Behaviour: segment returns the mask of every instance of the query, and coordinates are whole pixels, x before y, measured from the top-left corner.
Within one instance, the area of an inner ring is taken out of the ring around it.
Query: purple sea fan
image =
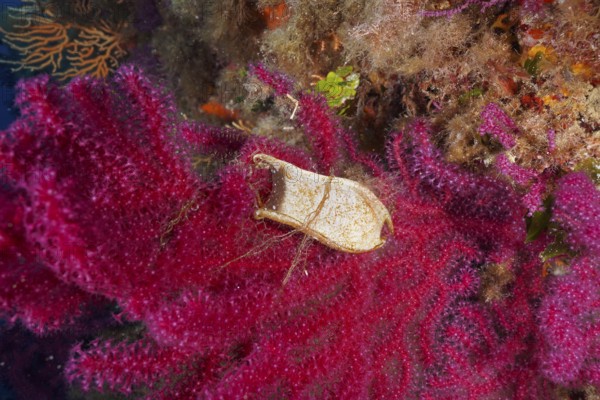
[[[594,254],[596,258],[600,258],[600,193],[596,188],[591,179],[582,172],[568,174],[558,181],[558,187],[555,193],[556,200],[553,210],[553,216],[554,220],[567,230],[569,243],[577,249],[584,248],[588,250],[590,254]]]
[[[277,95],[281,96],[290,94],[293,90],[293,81],[287,76],[279,72],[268,70],[262,63],[258,63],[249,66],[249,72],[254,75],[260,80],[274,89]]]
[[[494,238],[496,246],[500,249],[494,258],[498,263],[510,257],[510,249],[514,249],[524,238],[523,226],[520,217],[523,210],[514,192],[506,185],[502,185],[497,181],[485,176],[467,173],[457,166],[445,162],[441,151],[435,147],[428,137],[430,129],[425,121],[417,121],[411,127],[410,131],[397,135],[390,145],[390,156],[393,157],[392,164],[397,168],[402,179],[403,185],[418,198],[431,199],[446,209],[451,217],[455,219],[455,223],[484,242],[489,242]]]
[[[483,135],[488,134],[500,142],[504,148],[508,149],[514,146],[516,142],[513,136],[520,131],[514,122],[496,103],[489,103],[484,108],[481,113],[482,124],[480,125],[479,130],[480,134]]]
[[[600,259],[596,257],[579,257],[573,262],[567,275],[552,278],[549,297],[545,298],[540,312],[541,318],[541,331],[543,335],[546,349],[542,355],[542,368],[547,377],[557,383],[569,386],[579,386],[586,383],[600,385],[600,348],[598,344],[600,337],[600,318],[597,313],[600,308],[600,273],[598,267]]]
[[[41,77],[21,83],[17,99],[22,115],[4,134],[0,146],[0,161],[9,166],[7,173],[21,190],[24,216],[22,222],[28,245],[35,249],[39,261],[46,265],[60,281],[75,285],[89,293],[100,293],[113,299],[129,299],[141,296],[143,289],[136,283],[141,271],[154,262],[159,248],[147,247],[159,236],[164,224],[195,192],[197,184],[181,160],[174,156],[176,148],[166,138],[172,127],[172,112],[155,89],[139,74],[130,68],[122,68],[110,84],[88,78],[76,79],[63,89]],[[114,110],[119,110],[119,116],[114,115]]]
[[[574,258],[566,275],[551,277],[549,294],[544,300],[540,311],[542,332],[545,346],[541,359],[544,373],[553,381],[568,386],[577,386],[587,383],[600,385],[600,297],[600,208],[600,195],[589,178],[583,172],[567,174],[558,181],[558,187],[555,192],[555,203],[553,209],[553,220],[567,231],[567,243],[580,254]]]
[[[36,333],[41,334],[59,329],[84,313],[85,306],[93,303],[93,297],[73,285],[63,282],[40,260],[38,252],[28,239],[23,224],[25,216],[23,204],[18,204],[25,201],[20,191],[7,188],[0,188],[0,314],[8,317],[9,322],[13,323],[18,321]]]
[[[495,164],[498,171],[510,179],[522,189],[527,192],[521,198],[523,205],[528,209],[528,215],[531,215],[542,208],[542,202],[546,190],[547,178],[544,174],[540,174],[530,169],[524,168],[511,162],[505,154],[501,154],[496,157]]]
[[[383,189],[381,199],[391,211],[394,227],[385,245],[372,253],[343,253],[314,242],[282,225],[252,218],[259,197],[268,198],[272,185],[270,171],[252,169],[251,155],[264,152],[309,170],[350,165],[337,143],[345,143],[338,120],[318,98],[296,96],[304,108],[315,113],[297,119],[317,147],[310,155],[279,142],[178,122],[165,97],[136,70],[122,69],[112,81],[77,80],[62,88],[40,78],[21,85],[23,115],[0,139],[0,160],[11,162],[10,177],[18,183],[27,208],[21,227],[27,245],[39,250],[43,264],[23,267],[29,275],[39,266],[68,288],[110,300],[120,307],[125,323],[143,327],[138,336],[122,342],[94,340],[75,348],[66,369],[68,379],[87,388],[108,388],[125,392],[140,389],[151,398],[178,399],[211,398],[422,398],[426,399],[481,398],[548,398],[550,390],[542,379],[536,357],[538,346],[537,306],[543,290],[536,244],[524,245],[525,228],[518,198],[509,186],[490,177],[476,175],[447,164],[429,138],[429,127],[421,120],[391,140],[389,158],[395,169],[367,178]],[[195,175],[183,147],[173,144],[183,136],[194,151],[226,153],[211,182]],[[499,262],[509,271],[510,281],[492,304],[480,300],[481,274]],[[280,283],[296,257],[302,262],[285,286]],[[3,227],[10,248],[16,235]],[[8,212],[15,209],[16,198],[7,196]],[[355,148],[347,152],[354,161],[363,159]],[[14,310],[1,310],[11,317]],[[52,287],[62,293],[65,286]]]
[[[297,102],[299,109],[297,119],[311,144],[312,150],[320,161],[321,172],[328,174],[335,171],[336,164],[340,161],[343,152],[344,138],[344,132],[338,121],[332,117],[332,111],[327,105],[325,97],[320,94],[294,93],[298,98]],[[250,67],[250,72],[264,83],[272,88],[277,96],[288,96],[292,95],[293,85],[289,77],[281,73],[271,71],[261,64],[257,64]]]

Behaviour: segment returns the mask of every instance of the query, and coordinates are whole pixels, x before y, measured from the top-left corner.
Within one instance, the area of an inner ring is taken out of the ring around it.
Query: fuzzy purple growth
[[[324,173],[329,174],[335,172],[335,168],[341,158],[343,146],[342,136],[343,132],[337,120],[332,118],[332,113],[328,106],[324,97],[320,95],[304,94],[299,94],[299,105],[298,120],[309,140],[310,140],[313,151],[321,161],[321,168]]]
[[[553,153],[556,149],[556,133],[554,129],[549,129],[547,132],[548,148],[548,152]]]
[[[525,186],[530,184],[536,177],[537,175],[535,172],[517,165],[511,162],[505,154],[501,154],[496,157],[495,161],[496,169],[504,175],[510,178],[519,185]]]
[[[569,243],[576,249],[585,248],[591,254],[600,255],[600,193],[595,187],[591,179],[583,172],[569,174],[560,179],[558,183],[558,187],[555,193],[555,204],[553,208],[553,216],[554,220],[567,230]]]
[[[465,225],[465,230],[487,229],[490,236],[503,235],[499,231],[491,232],[497,229],[513,230],[513,245],[522,238],[518,222],[521,209],[518,199],[513,191],[507,187],[488,177],[467,173],[457,166],[446,163],[440,150],[433,145],[429,138],[430,127],[423,121],[419,121],[411,127],[411,131],[397,135],[390,148],[390,152],[408,190],[418,196],[432,196],[441,204],[457,216],[457,224],[468,224],[469,219],[464,216],[480,218],[476,223],[478,227]],[[491,218],[497,221],[513,221],[506,225],[496,223],[490,224],[482,222]],[[507,255],[498,256],[498,261]]]
[[[299,109],[297,119],[310,142],[314,154],[321,160],[320,165],[321,172],[328,174],[333,173],[342,156],[342,151],[345,143],[351,146],[345,139],[346,135],[337,120],[333,118],[333,113],[327,105],[326,99],[320,94],[297,93]],[[278,96],[290,95],[293,88],[293,84],[288,77],[280,73],[268,70],[261,63],[250,67],[250,72],[264,83],[272,88]]]
[[[290,94],[293,90],[294,83],[289,77],[284,74],[267,69],[262,63],[258,63],[249,66],[249,72],[254,75],[259,79],[274,89],[277,95],[281,96],[285,95]]]
[[[516,143],[514,136],[520,131],[514,122],[496,103],[489,103],[484,108],[481,114],[482,123],[479,127],[479,132],[482,136],[488,134],[496,139],[504,148],[508,149],[514,146]]]
[[[528,215],[531,215],[542,208],[542,204],[546,189],[546,180],[544,176],[539,174],[532,170],[524,168],[511,162],[505,154],[501,154],[496,157],[495,164],[498,171],[516,183],[519,187],[525,191],[521,198],[523,205],[528,209]]]
[[[541,309],[541,330],[545,343],[544,351],[541,358],[543,371],[552,381],[568,386],[589,382],[596,385],[600,384],[600,316],[598,312],[600,308],[600,214],[600,194],[595,188],[591,180],[583,173],[570,173],[559,180],[553,211],[553,220],[569,232],[567,239],[572,248],[580,253],[572,262],[567,275],[552,277],[549,290],[551,294],[544,299]]]
[[[545,342],[545,347],[542,357],[542,368],[547,377],[557,383],[564,385],[579,385],[586,381],[597,385],[600,384],[600,347],[598,343],[600,336],[600,319],[598,312],[600,305],[600,272],[598,268],[600,257],[580,257],[572,263],[569,273],[565,276],[553,277],[550,286],[550,295],[544,301],[540,312],[541,318],[541,329]]]

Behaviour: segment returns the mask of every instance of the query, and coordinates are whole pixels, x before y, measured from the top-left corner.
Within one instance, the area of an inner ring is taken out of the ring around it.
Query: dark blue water
[[[15,93],[14,88],[16,81],[14,74],[10,71],[10,66],[5,64],[0,64],[0,130],[5,129],[16,117],[16,110],[13,109],[14,97]],[[4,357],[1,357],[0,366],[2,369],[0,372],[0,400],[16,400],[17,396],[5,378],[5,370],[9,367],[5,365]],[[6,12],[9,6],[16,6],[22,3],[16,0],[0,0],[0,26],[5,26]],[[0,34],[0,59],[8,59],[11,55],[9,49],[2,43],[2,34]],[[7,332],[7,328],[4,321],[0,320],[0,340],[5,341]]]
[[[15,93],[14,88],[16,81],[14,74],[11,71],[9,65],[0,63],[0,130],[5,128],[16,118],[16,112],[13,108],[14,98]],[[6,20],[7,16],[6,12],[8,7],[21,5],[21,2],[17,0],[0,0],[0,26],[5,26],[7,22]],[[14,56],[4,44],[2,41],[2,37],[0,33],[0,59],[6,59]]]

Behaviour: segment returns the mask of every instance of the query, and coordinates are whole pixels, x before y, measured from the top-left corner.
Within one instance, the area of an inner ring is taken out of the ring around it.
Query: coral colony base
[[[123,67],[108,81],[78,77],[62,88],[44,76],[19,83],[17,102],[22,114],[2,135],[0,161],[8,167],[0,199],[1,224],[0,305],[4,315],[41,335],[72,328],[108,304],[122,326],[138,326],[136,333],[123,339],[107,336],[86,339],[73,347],[65,371],[68,381],[84,390],[115,391],[147,398],[421,398],[425,399],[488,398],[542,399],[556,397],[560,390],[600,385],[599,306],[600,195],[585,173],[569,173],[557,181],[551,223],[560,227],[571,258],[562,272],[545,276],[539,254],[554,239],[549,229],[527,244],[524,218],[528,209],[514,189],[501,181],[448,164],[430,141],[431,128],[420,119],[388,142],[387,163],[362,156],[327,106],[324,97],[294,91],[291,82],[257,64],[251,70],[280,96],[289,94],[298,99],[297,123],[315,150],[312,154],[278,141],[196,123],[177,122],[172,100],[134,68]],[[333,250],[287,226],[254,218],[257,196],[267,198],[272,189],[270,171],[254,167],[253,155],[264,153],[310,172],[340,175],[350,166],[361,169],[364,182],[390,211],[394,229],[383,247],[360,255]],[[194,171],[195,156],[208,152],[228,160],[209,181]],[[284,286],[281,281],[295,259],[299,266]]]
[[[0,135],[0,398],[31,399],[440,399],[592,400],[600,398],[600,85],[600,3],[591,0],[75,0],[24,0],[21,5],[0,10],[1,67],[19,77],[15,107],[20,115]]]

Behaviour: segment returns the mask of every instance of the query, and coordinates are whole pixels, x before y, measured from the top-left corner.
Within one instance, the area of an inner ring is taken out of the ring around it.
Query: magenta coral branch
[[[305,93],[298,93],[298,121],[311,143],[313,153],[317,156],[322,172],[327,174],[335,172],[336,164],[341,160],[343,144],[342,140],[344,133],[338,121],[334,119],[333,114],[327,105],[326,99],[321,94]],[[272,72],[266,69],[261,63],[251,67],[250,71],[263,82],[274,89],[277,96],[289,95],[294,86],[289,83],[289,79],[281,74]]]
[[[133,389],[143,383],[152,382],[158,383],[173,374],[181,373],[190,361],[186,354],[170,348],[161,348],[150,342],[136,342],[132,344],[93,341],[85,351],[78,344],[72,351],[70,362],[66,369],[67,379],[72,382],[77,381],[84,390],[96,389],[101,391],[106,389],[118,391],[124,393],[131,393]]]
[[[441,153],[429,140],[429,127],[422,121],[416,121],[408,131],[398,135],[392,141],[390,147],[390,155],[395,166],[399,170],[403,183],[412,194],[422,199],[433,199],[444,207],[457,224],[467,231],[481,234],[480,239],[487,242],[492,235],[498,238],[511,238],[512,244],[507,242],[505,250],[515,246],[518,241],[524,239],[523,227],[520,223],[521,208],[515,193],[505,186],[485,176],[479,176],[463,171],[458,167],[445,162]],[[497,255],[499,261],[508,257],[502,250]],[[494,223],[483,223],[492,219]]]
[[[585,248],[592,254],[600,257],[600,193],[596,188],[591,179],[582,172],[568,174],[560,179],[555,195],[555,204],[553,210],[553,218],[567,230],[569,242],[575,249]]]
[[[542,204],[546,190],[547,180],[544,174],[539,174],[529,169],[524,168],[510,161],[506,155],[501,154],[496,157],[495,164],[497,170],[511,180],[521,188],[526,191],[521,197],[522,203],[528,211],[529,217],[535,212],[543,208]]]
[[[597,313],[600,302],[600,296],[598,289],[600,282],[600,273],[598,269],[598,258],[583,257],[576,260],[571,266],[571,270],[567,276],[554,278],[551,287],[551,295],[545,299],[541,311],[541,326],[546,345],[542,358],[542,368],[547,377],[557,383],[564,385],[578,384],[585,380],[589,368],[593,368],[599,355],[596,343],[600,337],[599,331],[600,323]]]
[[[126,297],[128,290],[122,285],[135,284],[136,270],[145,269],[155,256],[158,249],[148,251],[147,245],[158,237],[167,218],[194,195],[195,188],[190,176],[167,143],[165,134],[170,128],[168,103],[157,101],[157,92],[140,76],[127,69],[121,69],[111,88],[91,79],[74,80],[64,91],[43,78],[23,83],[17,100],[23,111],[23,119],[6,132],[11,141],[4,141],[2,155],[14,168],[14,178],[25,187],[30,205],[26,210],[26,228],[30,239],[42,247],[41,258],[64,281],[73,283],[91,292],[100,292],[111,297]],[[129,268],[113,270],[109,276],[104,271],[122,263]],[[123,111],[119,118],[112,112],[117,108]],[[126,249],[120,246],[121,241],[129,243]],[[115,224],[123,224],[116,230]],[[25,122],[27,130],[21,128]]]
[[[318,156],[321,163],[323,172],[328,173],[334,173],[336,165],[341,160],[341,153],[343,146],[341,138],[343,134],[338,122],[333,119],[332,113],[328,107],[324,96],[309,94],[300,94],[299,99],[299,103],[298,120],[303,128],[305,133],[311,142],[313,153]]]
[[[16,192],[0,190],[0,252],[2,256],[0,260],[0,314],[8,316],[11,323],[19,321],[27,327],[37,333],[42,334],[59,329],[83,314],[85,306],[93,303],[92,296],[76,287],[60,281],[47,265],[40,265],[40,260],[37,252],[28,241],[23,225],[24,211],[22,207],[17,205],[20,195]],[[60,304],[60,306],[48,307]]]
[[[293,89],[293,82],[290,78],[283,74],[278,72],[272,71],[268,69],[261,63],[257,63],[249,66],[249,72],[254,75],[260,80],[269,86],[273,88],[278,96],[284,96],[292,93]]]
[[[489,134],[501,143],[504,148],[508,149],[514,146],[516,143],[514,135],[518,133],[519,129],[508,115],[495,103],[489,103],[484,108],[481,113],[482,124],[479,127],[479,131],[481,135]]]
[[[519,166],[511,162],[505,154],[501,154],[496,157],[495,161],[496,167],[502,174],[510,178],[519,185],[524,186],[531,184],[537,176],[535,172]]]
[[[600,268],[600,194],[590,179],[582,172],[569,174],[559,179],[553,209],[553,220],[561,225],[567,232],[567,240],[573,250],[578,250],[581,254],[574,259],[566,275],[553,277],[550,283],[550,293],[543,301],[540,313],[541,317],[541,330],[545,344],[541,358],[543,371],[549,379],[565,386],[590,382],[597,385],[600,381],[598,374],[598,359],[600,352],[598,345],[600,338],[600,318],[598,314],[600,307]]]

